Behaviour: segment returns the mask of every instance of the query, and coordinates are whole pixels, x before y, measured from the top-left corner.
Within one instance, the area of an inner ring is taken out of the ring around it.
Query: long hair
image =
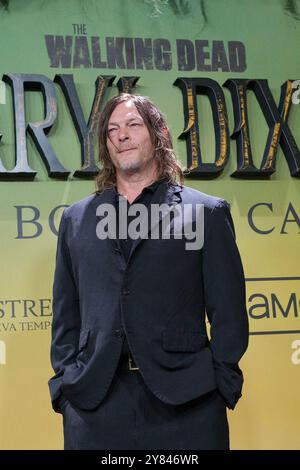
[[[106,104],[104,109],[101,114],[99,122],[99,161],[102,167],[95,179],[96,187],[96,192],[100,193],[106,189],[116,185],[116,172],[108,151],[106,143],[108,136],[108,126],[109,120],[115,108],[121,103],[128,101],[132,101],[148,129],[154,148],[154,158],[156,159],[158,172],[158,179],[165,179],[170,183],[178,183],[183,184],[184,178],[184,174],[181,164],[177,159],[173,149],[172,139],[165,119],[160,111],[147,97],[123,93],[110,99]]]

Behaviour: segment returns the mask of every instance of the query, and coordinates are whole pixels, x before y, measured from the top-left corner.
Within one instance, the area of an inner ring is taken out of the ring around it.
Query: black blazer
[[[105,396],[117,367],[125,334],[136,363],[145,382],[153,393],[164,402],[175,405],[183,403],[218,388],[228,407],[233,408],[241,395],[243,377],[238,362],[248,346],[248,322],[245,304],[245,288],[243,268],[236,244],[233,224],[227,203],[222,199],[210,196],[190,188],[164,183],[158,186],[151,203],[167,203],[167,209],[178,204],[204,204],[204,247],[200,250],[185,250],[185,239],[140,239],[134,241],[127,265],[122,255],[118,240],[100,240],[96,234],[96,226],[100,219],[96,215],[97,206],[104,203],[114,204],[113,189],[108,189],[100,194],[94,194],[65,209],[61,220],[58,239],[53,295],[53,313],[51,359],[55,375],[48,381],[54,409],[60,413],[60,396],[82,409],[92,409],[98,406]],[[210,340],[207,333],[205,312],[210,324]]]

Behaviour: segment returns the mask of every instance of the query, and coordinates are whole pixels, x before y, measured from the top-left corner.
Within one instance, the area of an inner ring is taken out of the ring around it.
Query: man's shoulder
[[[195,189],[187,186],[182,186],[182,198],[183,202],[188,203],[194,203],[203,204],[205,208],[211,211],[217,207],[227,203],[224,198],[213,196]]]
[[[98,196],[97,193],[92,193],[92,194],[86,197],[75,202],[69,206],[64,210],[64,216],[68,218],[72,218],[84,213],[94,202]]]

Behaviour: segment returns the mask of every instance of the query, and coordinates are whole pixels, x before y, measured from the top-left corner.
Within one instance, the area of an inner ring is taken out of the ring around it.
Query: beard
[[[133,160],[135,161],[130,161],[126,162],[122,161],[118,164],[119,169],[125,172],[132,172],[136,171],[140,169],[142,165],[142,162],[139,160]]]

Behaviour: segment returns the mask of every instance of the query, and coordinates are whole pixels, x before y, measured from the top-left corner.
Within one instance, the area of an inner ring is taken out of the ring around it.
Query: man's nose
[[[119,129],[118,138],[120,142],[122,142],[130,138],[129,137],[128,131],[126,127],[122,127]]]

